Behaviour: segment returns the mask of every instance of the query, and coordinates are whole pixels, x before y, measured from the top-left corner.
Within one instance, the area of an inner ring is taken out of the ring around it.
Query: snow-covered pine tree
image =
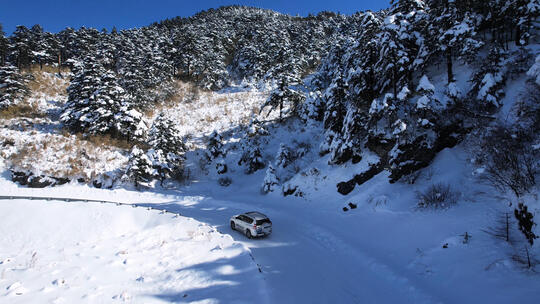
[[[7,38],[5,37],[5,33],[4,33],[2,24],[0,22],[0,66],[4,66],[6,64],[9,47],[9,43]]]
[[[136,146],[134,146],[130,154],[128,164],[126,169],[125,174],[129,180],[133,182],[137,189],[140,189],[141,186],[145,187],[149,186],[151,181],[156,177],[157,173],[153,166],[152,162],[144,151]]]
[[[479,49],[483,44],[476,36],[476,16],[466,8],[462,7],[457,1],[451,0],[428,0],[427,2],[430,8],[429,34],[430,53],[440,53],[446,58],[447,72],[447,83],[455,82],[453,67],[453,60],[456,55],[461,58],[474,58]]]
[[[76,132],[82,132],[90,135],[103,134],[108,134],[116,138],[120,138],[130,140],[138,140],[142,138],[144,132],[145,126],[142,120],[142,114],[135,110],[124,90],[118,85],[116,75],[111,71],[107,71],[98,63],[93,59],[88,58],[83,67],[77,67],[77,73],[68,89],[68,101],[61,116],[61,121],[72,130]]]
[[[10,65],[0,66],[0,111],[10,106],[19,102],[26,96],[30,93],[27,86],[28,79],[20,73],[18,69],[14,66]]]
[[[420,94],[420,98],[416,102],[415,111],[419,117],[418,124],[423,127],[428,127],[432,126],[435,118],[437,118],[435,114],[440,107],[440,102],[434,97],[435,89],[434,85],[432,84],[427,75],[423,75],[420,80],[416,90]]]
[[[504,87],[506,79],[506,74],[504,62],[507,57],[507,53],[499,47],[492,47],[486,59],[478,72],[473,75],[471,82],[472,82],[471,95],[476,95],[471,97],[478,101],[478,106],[482,109],[491,109],[499,107],[501,100],[504,96]]]
[[[275,158],[275,163],[276,167],[281,168],[285,168],[293,162],[294,158],[293,151],[288,147],[285,144],[281,143],[278,151]]]
[[[207,149],[206,156],[209,161],[211,161],[219,157],[224,157],[226,153],[225,154],[223,143],[223,139],[221,135],[215,130],[209,135],[209,136],[207,140]]]
[[[245,139],[242,149],[243,150],[242,155],[237,165],[246,165],[245,172],[247,174],[251,174],[265,167],[265,163],[263,161],[262,154],[261,150],[259,146],[259,141],[256,139]]]
[[[182,176],[184,167],[185,155],[185,146],[179,130],[176,126],[175,122],[168,118],[162,111],[154,121],[149,131],[148,138],[148,143],[152,148],[152,159],[155,167],[159,175],[162,184],[165,179],[172,178],[178,178]]]
[[[292,56],[289,54],[290,50],[283,50],[279,53],[277,61],[280,63],[279,66],[273,69],[273,73],[278,79],[278,84],[277,88],[273,90],[265,103],[261,108],[261,113],[264,108],[270,106],[269,114],[278,107],[279,109],[279,118],[281,122],[285,105],[288,105],[288,111],[284,114],[297,113],[299,106],[305,99],[305,97],[303,93],[294,87],[302,82],[298,77],[299,71],[298,63],[289,61]]]
[[[31,63],[31,51],[32,36],[30,30],[26,27],[22,25],[18,25],[13,33],[10,38],[10,51],[11,57],[9,61],[13,62],[16,66],[20,69],[28,67]]]
[[[272,192],[276,190],[278,185],[279,185],[279,180],[277,176],[276,175],[276,171],[274,167],[273,167],[271,163],[269,163],[263,183],[262,188],[262,193],[266,194],[270,192]]]

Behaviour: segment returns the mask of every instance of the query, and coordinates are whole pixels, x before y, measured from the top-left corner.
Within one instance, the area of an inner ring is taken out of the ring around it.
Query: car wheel
[[[232,221],[231,220],[230,226],[232,230],[235,230],[235,223]]]
[[[245,234],[247,238],[251,239],[252,237],[251,233],[249,229],[246,229],[246,230]]]

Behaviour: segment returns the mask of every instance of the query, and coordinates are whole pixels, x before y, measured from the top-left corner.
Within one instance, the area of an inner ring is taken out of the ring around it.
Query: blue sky
[[[7,35],[11,34],[17,25],[23,25],[30,27],[35,24],[41,24],[46,31],[57,32],[68,26],[76,28],[83,26],[100,29],[105,28],[110,29],[114,26],[121,29],[144,26],[153,22],[176,16],[190,16],[197,12],[210,8],[215,8],[225,5],[238,4],[272,9],[284,13],[304,16],[310,13],[315,13],[325,10],[349,14],[363,10],[378,10],[389,6],[389,0],[284,0],[262,0],[258,1],[240,0],[104,0],[0,0],[0,20]]]

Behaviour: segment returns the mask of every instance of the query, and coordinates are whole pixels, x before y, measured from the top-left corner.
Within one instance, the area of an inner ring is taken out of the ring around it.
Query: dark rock
[[[348,205],[350,208],[351,209],[356,209],[357,208],[357,204],[356,204],[349,202]]]
[[[44,188],[50,186],[54,184],[54,180],[47,178],[43,176],[33,176],[29,177],[27,186],[31,188]]]
[[[49,186],[53,186],[65,184],[69,182],[70,180],[66,178],[62,178],[46,176],[44,175],[36,176],[31,172],[11,171],[12,175],[12,181],[32,188],[44,188]]]
[[[371,151],[378,155],[381,159],[386,159],[388,152],[392,149],[395,144],[395,140],[391,140],[378,136],[369,135],[365,146]]]
[[[216,165],[216,169],[218,174],[223,174],[227,173],[228,169],[227,165],[223,163],[219,163],[217,164]]]
[[[352,159],[352,163],[355,164],[359,163],[362,159],[362,156],[360,155],[355,155],[357,154],[353,155]]]
[[[218,181],[219,185],[224,186],[222,187],[226,187],[228,186],[232,183],[232,179],[228,177],[221,177],[223,178],[219,178]]]
[[[28,181],[28,178],[34,174],[27,172],[25,172],[11,171],[12,177],[12,181],[20,184],[21,185],[27,185]]]
[[[95,188],[102,188],[102,186],[103,186],[101,182],[97,180],[93,180],[93,182],[92,183]]]
[[[378,174],[384,169],[383,165],[380,162],[375,164],[371,164],[368,170],[360,174],[356,175],[350,180],[345,182],[341,182],[337,184],[337,190],[341,195],[346,195],[353,191],[356,185],[361,185],[373,177]]]
[[[297,190],[298,187],[296,186],[292,187],[294,186],[289,185],[288,186],[284,186],[283,191],[283,195],[286,196],[294,194]]]
[[[343,211],[346,212],[349,210],[347,207],[343,207]]]
[[[355,182],[353,178],[352,180],[345,182],[341,182],[337,184],[337,190],[340,194],[345,195],[346,195],[353,191],[355,187]]]
[[[383,171],[384,168],[381,162],[378,163],[372,164],[369,165],[369,169],[366,171],[360,174],[354,176],[353,180],[357,185],[361,185],[376,175]]]

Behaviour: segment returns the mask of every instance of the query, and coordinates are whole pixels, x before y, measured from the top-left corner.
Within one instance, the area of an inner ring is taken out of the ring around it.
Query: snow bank
[[[123,302],[137,303],[188,302],[216,303],[218,299],[228,302],[235,301],[246,302],[259,296],[260,275],[246,248],[235,242],[231,237],[218,233],[213,227],[188,218],[176,217],[171,214],[159,214],[158,210],[94,203],[69,203],[53,201],[39,201],[10,200],[0,202],[0,212],[3,218],[0,225],[0,303],[29,303],[37,300],[43,303],[69,303],[92,302],[106,303]]]

